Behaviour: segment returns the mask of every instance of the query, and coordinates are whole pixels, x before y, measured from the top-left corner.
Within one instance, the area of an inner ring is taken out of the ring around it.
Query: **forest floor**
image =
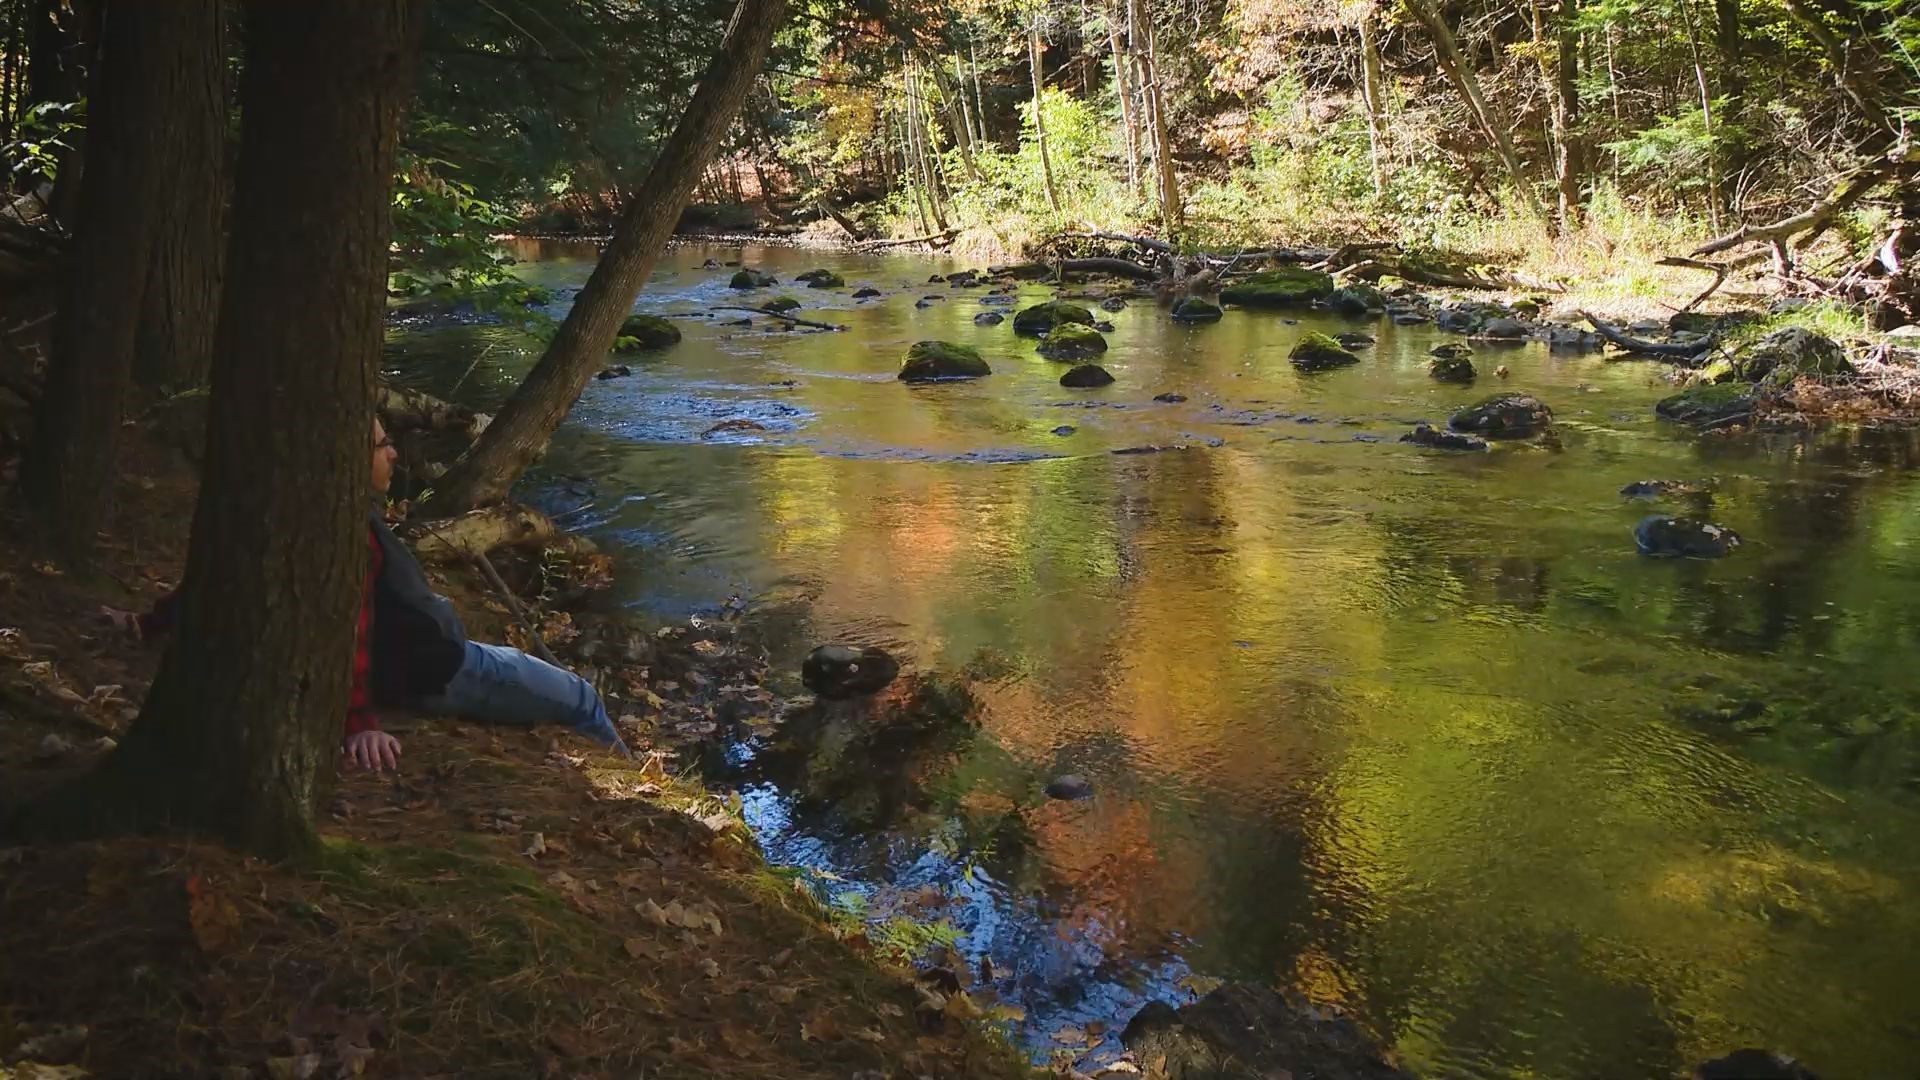
[[[725,799],[669,774],[641,737],[638,762],[619,760],[578,739],[386,715],[405,751],[397,774],[346,774],[322,805],[323,852],[302,864],[268,864],[189,838],[131,838],[0,851],[0,1076],[316,1076],[1011,1077],[1029,1075],[1023,1059],[980,1023],[959,971],[914,974],[875,955],[859,927],[829,919],[802,881],[766,866]],[[156,651],[110,632],[97,618],[99,606],[142,607],[178,578],[194,499],[194,474],[158,424],[128,427],[113,519],[94,575],[75,576],[28,547],[26,521],[0,510],[0,791],[25,796],[89,766],[128,724],[159,660]],[[479,637],[497,640],[504,620],[459,580],[448,587]],[[0,488],[18,464],[0,458]]]

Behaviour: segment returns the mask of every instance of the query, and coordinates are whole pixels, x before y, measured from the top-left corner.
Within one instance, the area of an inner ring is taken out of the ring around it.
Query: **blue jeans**
[[[530,728],[542,724],[564,725],[621,752],[627,752],[592,685],[577,675],[513,648],[467,641],[464,662],[441,694],[421,700],[418,706],[429,713],[459,717],[492,724]]]

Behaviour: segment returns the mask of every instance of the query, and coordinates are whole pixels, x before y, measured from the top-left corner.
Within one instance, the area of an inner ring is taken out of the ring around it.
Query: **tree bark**
[[[223,17],[220,3],[194,0],[179,5],[193,13],[196,48],[174,55],[160,76],[169,83],[166,97],[177,105],[166,126],[173,165],[159,177],[155,218],[156,234],[134,347],[134,378],[145,390],[166,393],[204,384],[210,368],[225,249],[223,232],[227,195],[227,99]]]
[[[971,134],[965,113],[966,109],[964,91],[948,77],[939,63],[935,61],[928,64],[928,69],[934,78],[935,86],[942,99],[949,123],[955,133],[955,144],[960,153],[963,168],[970,181],[978,183],[979,175],[974,159]]]
[[[1359,31],[1361,47],[1361,87],[1368,125],[1370,160],[1373,190],[1376,196],[1384,193],[1383,148],[1386,121],[1384,95],[1381,83],[1381,64],[1375,24],[1377,12],[1368,7],[1360,14]]]
[[[218,0],[178,0],[174,2],[116,4],[101,24],[101,53],[89,95],[91,162],[81,178],[76,231],[65,299],[55,324],[46,389],[35,415],[36,436],[22,474],[22,491],[47,526],[49,539],[71,555],[85,560],[106,513],[144,289],[165,205],[162,192],[206,183],[206,176],[180,177],[174,171],[172,123],[195,110],[186,74],[219,63],[218,38],[207,36],[208,25],[219,17]]]
[[[176,828],[213,835],[242,850],[276,859],[312,849],[315,788],[338,754],[366,562],[371,400],[382,338],[391,179],[399,113],[410,92],[409,63],[421,23],[422,0],[361,0],[346,4],[254,0],[248,10],[242,137],[227,284],[216,338],[206,471],[198,503],[175,631],[142,710],[120,747],[96,770],[26,811],[26,830],[41,835]]]
[[[1533,0],[1530,11],[1535,50],[1543,81],[1551,102],[1550,134],[1558,196],[1557,217],[1561,231],[1566,232],[1577,227],[1580,211],[1579,151],[1572,127],[1577,106],[1577,47],[1572,31],[1575,0]],[[1549,12],[1557,9],[1556,25],[1549,41]]]
[[[1131,26],[1135,35],[1145,36],[1145,50],[1136,49],[1142,60],[1144,76],[1143,96],[1151,122],[1156,150],[1156,174],[1160,198],[1163,224],[1170,236],[1183,228],[1183,207],[1173,160],[1157,62],[1157,36],[1145,0],[1130,0],[1132,11]]]
[[[1720,170],[1721,147],[1716,136],[1716,125],[1709,82],[1692,5],[1690,0],[1679,0],[1691,56],[1703,127],[1703,132],[1708,144],[1708,151],[1705,160],[1709,198],[1709,217],[1715,229],[1719,228],[1728,204]]]
[[[1743,68],[1744,38],[1742,30],[1741,0],[1714,0],[1716,68],[1723,103],[1722,116],[1723,125],[1721,174],[1727,183],[1729,213],[1738,214],[1742,206],[1740,179],[1746,168],[1751,151],[1745,128],[1747,113],[1747,86]],[[1562,0],[1570,6],[1575,0]]]
[[[984,143],[989,140],[986,128],[986,113],[977,57],[977,47],[970,32],[969,39],[969,50],[970,70],[973,88],[975,111],[980,127],[980,141]]]
[[[787,8],[785,0],[739,0],[719,51],[702,77],[691,102],[621,220],[608,247],[543,356],[474,447],[443,477],[427,503],[435,514],[449,514],[501,501],[565,416],[605,356],[674,227],[698,176],[749,94]]]
[[[1426,0],[1402,0],[1403,5],[1427,29],[1435,44],[1439,64],[1461,93],[1492,143],[1519,195],[1536,218],[1550,227],[1553,223],[1535,192],[1511,140],[1507,123],[1487,103],[1472,69],[1463,59],[1454,36],[1444,21],[1427,4]]]
[[[1109,45],[1113,59],[1115,91],[1121,108],[1123,129],[1123,143],[1127,157],[1129,188],[1137,199],[1143,195],[1140,147],[1140,130],[1128,76],[1129,55],[1120,31],[1120,14],[1113,0],[1106,0],[1105,11],[1109,37]]]
[[[1044,81],[1042,52],[1040,46],[1038,16],[1029,27],[1029,57],[1033,89],[1034,128],[1042,170],[1043,183],[1050,209],[1056,212],[1061,208],[1053,176],[1044,123],[1043,92]]]

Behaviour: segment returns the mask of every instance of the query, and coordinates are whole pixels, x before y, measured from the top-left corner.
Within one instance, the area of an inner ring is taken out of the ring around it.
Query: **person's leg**
[[[507,726],[531,727],[543,724],[562,724],[624,753],[626,748],[611,723],[595,689],[581,677],[512,648],[469,641],[466,646],[466,659],[443,693],[419,703],[425,711]]]

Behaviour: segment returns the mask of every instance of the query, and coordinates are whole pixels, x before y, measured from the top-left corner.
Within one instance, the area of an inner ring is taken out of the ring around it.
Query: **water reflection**
[[[1019,1029],[1043,1048],[1061,1025],[1122,1015],[1149,995],[1179,998],[1190,972],[1282,983],[1362,1017],[1427,1076],[1661,1076],[1736,1044],[1775,1046],[1832,1075],[1893,1075],[1920,1049],[1904,1003],[1920,948],[1920,738],[1909,706],[1920,686],[1920,574],[1909,550],[1920,530],[1911,436],[1803,434],[1699,441],[1654,423],[1658,368],[1526,349],[1501,354],[1511,381],[1555,407],[1560,446],[1446,457],[1393,442],[1400,432],[1488,392],[1425,379],[1431,329],[1384,326],[1366,363],[1329,376],[1301,377],[1284,360],[1300,324],[1236,311],[1214,327],[1177,327],[1142,302],[1114,315],[1109,391],[1066,392],[1029,342],[971,322],[981,291],[924,285],[943,263],[784,251],[744,253],[783,278],[820,264],[844,273],[850,290],[787,290],[847,334],[717,326],[709,311],[736,298],[700,261],[736,252],[673,250],[640,306],[679,319],[687,339],[622,379],[591,385],[527,492],[536,500],[568,483],[595,498],[579,519],[623,558],[622,599],[667,617],[702,609],[737,591],[757,600],[761,632],[791,661],[819,639],[879,644],[975,699],[959,722],[914,729],[855,713],[815,716],[737,754],[732,772],[775,855],[838,873],[877,902],[935,885],[971,964],[990,959],[996,992],[1027,1010]],[[1711,482],[1711,515],[1748,539],[1736,557],[1712,564],[1642,560],[1628,535],[1640,515],[1698,504],[1623,500],[1620,485],[1649,477]],[[909,343],[932,336],[980,346],[996,373],[978,383],[908,389],[890,378]],[[430,385],[452,382],[494,330],[396,339],[393,362]],[[506,393],[532,353],[508,343],[477,369],[461,395],[484,405]],[[552,249],[527,274],[561,287],[583,280],[587,263]],[[1062,771],[1090,778],[1094,800],[1051,803],[1039,789]],[[700,435],[728,418],[762,424],[721,441]]]

